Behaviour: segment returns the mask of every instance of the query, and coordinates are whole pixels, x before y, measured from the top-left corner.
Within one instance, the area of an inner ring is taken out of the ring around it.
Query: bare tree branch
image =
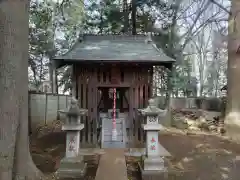
[[[187,44],[194,36],[199,35],[197,34],[201,31],[199,30],[204,28],[209,24],[215,22],[215,23],[223,21],[228,21],[228,19],[227,18],[217,19],[216,18],[220,13],[220,11],[210,17],[202,23],[193,31],[193,23],[189,29],[190,29],[192,30],[187,32],[189,32],[189,34],[185,33],[186,38],[184,42],[184,45],[182,46],[183,48],[184,49]],[[196,18],[194,19],[195,25],[196,27],[196,23],[200,16],[199,15],[198,19]]]
[[[220,8],[226,12],[230,15],[231,15],[231,12],[224,7],[224,6],[217,2],[215,1],[217,0],[209,0],[210,2],[216,5]]]
[[[203,8],[201,8],[193,22],[193,23],[189,29],[182,37],[188,36],[188,39],[187,37],[182,47],[184,49],[191,38],[190,36],[192,33],[192,31],[196,24],[199,18],[203,13],[209,6],[210,5],[210,1],[208,1],[204,6],[204,3],[202,4]]]

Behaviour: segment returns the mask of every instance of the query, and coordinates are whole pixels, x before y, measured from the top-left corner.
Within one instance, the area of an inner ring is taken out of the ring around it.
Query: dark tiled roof
[[[81,40],[80,40],[73,46],[71,50],[64,55],[54,58],[55,61],[59,61],[63,60],[66,64],[69,60],[69,62],[80,61],[122,61],[151,62],[174,62],[175,60],[165,55],[162,50],[157,48],[155,44],[151,41],[148,41],[149,37],[145,35],[84,35]]]

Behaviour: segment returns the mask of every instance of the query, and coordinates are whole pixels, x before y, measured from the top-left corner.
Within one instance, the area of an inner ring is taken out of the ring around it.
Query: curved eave
[[[136,60],[125,61],[119,60],[85,60],[81,59],[76,60],[70,59],[54,59],[55,67],[57,69],[67,65],[82,64],[110,64],[114,63],[125,64],[137,64],[141,65],[146,64],[150,65],[155,66],[159,65],[160,66],[170,67],[176,61],[166,61],[148,60],[144,60],[146,61],[140,60],[142,61]]]

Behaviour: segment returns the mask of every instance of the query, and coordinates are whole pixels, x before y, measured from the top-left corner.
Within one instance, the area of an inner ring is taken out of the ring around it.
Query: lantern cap
[[[165,116],[167,111],[168,110],[163,110],[157,107],[154,99],[152,98],[148,100],[148,102],[149,104],[147,108],[142,109],[138,109],[138,111],[139,111],[141,115],[146,116]]]
[[[78,105],[78,100],[74,97],[72,97],[70,102],[70,106],[69,106],[68,110],[59,110],[59,112],[64,114],[69,117],[78,116],[76,117],[84,115],[89,111],[86,109],[80,109]]]

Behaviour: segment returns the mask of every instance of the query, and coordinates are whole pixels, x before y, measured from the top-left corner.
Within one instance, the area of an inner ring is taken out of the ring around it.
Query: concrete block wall
[[[66,95],[43,93],[35,93],[31,92],[30,94],[29,92],[29,121],[31,130],[33,131],[35,130],[37,126],[51,123],[55,120],[64,118],[63,115],[58,113],[58,110],[62,110],[67,109],[69,103],[71,99],[71,95]],[[212,111],[216,111],[221,112],[222,104],[222,102],[220,98],[201,98],[197,97],[195,98],[171,98],[171,107],[174,109],[185,109],[194,108]],[[165,97],[161,96],[162,97],[157,97],[155,98],[159,107],[164,108],[165,101]]]
[[[195,108],[200,109],[211,111],[217,111],[221,112],[221,109],[222,111],[224,105],[222,100],[220,99],[222,98],[207,98],[203,97],[187,98],[181,97],[179,98],[171,98],[171,108],[174,109],[191,109]],[[165,101],[165,97],[161,96],[162,97],[157,97],[155,98],[157,103],[160,108],[164,108]]]
[[[60,117],[60,113],[59,115],[58,110],[62,110],[67,108],[71,98],[71,96],[67,95],[52,94],[38,93],[29,93],[29,120],[31,128],[31,130],[34,130],[37,126],[51,123],[55,120],[59,119]]]

